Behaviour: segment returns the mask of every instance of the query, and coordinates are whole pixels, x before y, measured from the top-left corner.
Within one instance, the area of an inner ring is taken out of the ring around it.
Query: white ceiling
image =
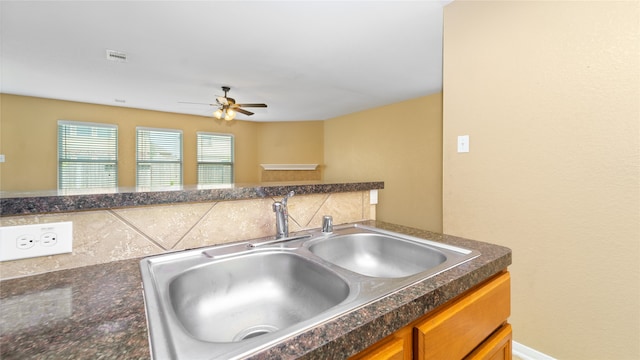
[[[213,103],[224,85],[231,87],[230,96],[240,103],[268,103],[267,109],[249,109],[256,113],[250,117],[239,114],[238,119],[259,121],[321,120],[438,92],[442,89],[442,9],[449,1],[205,1],[4,1],[0,3],[1,19],[0,90],[5,93],[198,115],[210,116],[214,109],[206,105],[181,104],[179,101]],[[124,52],[128,57],[126,64],[106,60],[106,49]]]

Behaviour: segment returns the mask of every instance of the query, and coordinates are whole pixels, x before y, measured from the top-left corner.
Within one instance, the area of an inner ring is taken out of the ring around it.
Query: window
[[[58,125],[58,189],[116,188],[118,184],[117,175],[118,145],[118,130],[117,125],[89,123],[59,120]]]
[[[197,132],[197,150],[198,172],[198,184],[226,184],[233,183],[234,140],[233,135]]]
[[[178,130],[143,128],[138,126],[137,131],[137,186],[144,187],[154,187],[177,186],[182,185],[182,131]]]

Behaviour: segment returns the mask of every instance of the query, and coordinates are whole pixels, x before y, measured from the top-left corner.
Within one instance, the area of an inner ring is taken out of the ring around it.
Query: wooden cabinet
[[[462,359],[505,323],[510,313],[510,279],[508,273],[504,273],[448,304],[443,308],[428,316],[415,326],[414,337],[417,360],[458,360]]]
[[[486,340],[464,359],[466,360],[507,360],[512,359],[512,330],[510,324],[505,324],[496,331],[491,337]]]
[[[431,313],[426,315],[353,357],[352,359],[399,360],[462,360],[488,360],[511,359],[511,327],[506,321],[510,314],[510,276],[508,272],[503,272]]]
[[[397,331],[391,335],[373,345],[367,349],[352,357],[348,360],[413,360],[412,341],[412,327],[408,326]]]
[[[393,337],[384,340],[378,343],[366,350],[352,357],[351,360],[361,360],[365,359],[372,360],[405,360],[407,353],[411,354],[411,348],[406,349],[404,345],[404,339]]]

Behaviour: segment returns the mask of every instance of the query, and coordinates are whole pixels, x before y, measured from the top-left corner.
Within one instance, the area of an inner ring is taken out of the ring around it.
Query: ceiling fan
[[[236,113],[240,113],[249,116],[255,114],[252,112],[241,108],[246,107],[258,107],[265,108],[268,106],[265,104],[252,103],[248,104],[237,104],[234,99],[227,96],[227,94],[230,90],[230,87],[225,86],[221,87],[224,92],[224,96],[220,96],[216,98],[216,104],[205,104],[212,106],[217,106],[218,108],[213,114],[214,117],[218,119],[223,119],[229,121],[235,119]],[[195,104],[203,104],[205,103],[182,102],[180,103]]]

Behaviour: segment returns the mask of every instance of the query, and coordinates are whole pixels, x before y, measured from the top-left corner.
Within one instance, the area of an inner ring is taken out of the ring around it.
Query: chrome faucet
[[[289,193],[285,195],[282,201],[278,201],[274,202],[272,207],[274,212],[276,213],[276,239],[284,238],[289,236],[288,221],[288,215],[287,202],[289,198],[294,196],[294,191],[290,191]]]

